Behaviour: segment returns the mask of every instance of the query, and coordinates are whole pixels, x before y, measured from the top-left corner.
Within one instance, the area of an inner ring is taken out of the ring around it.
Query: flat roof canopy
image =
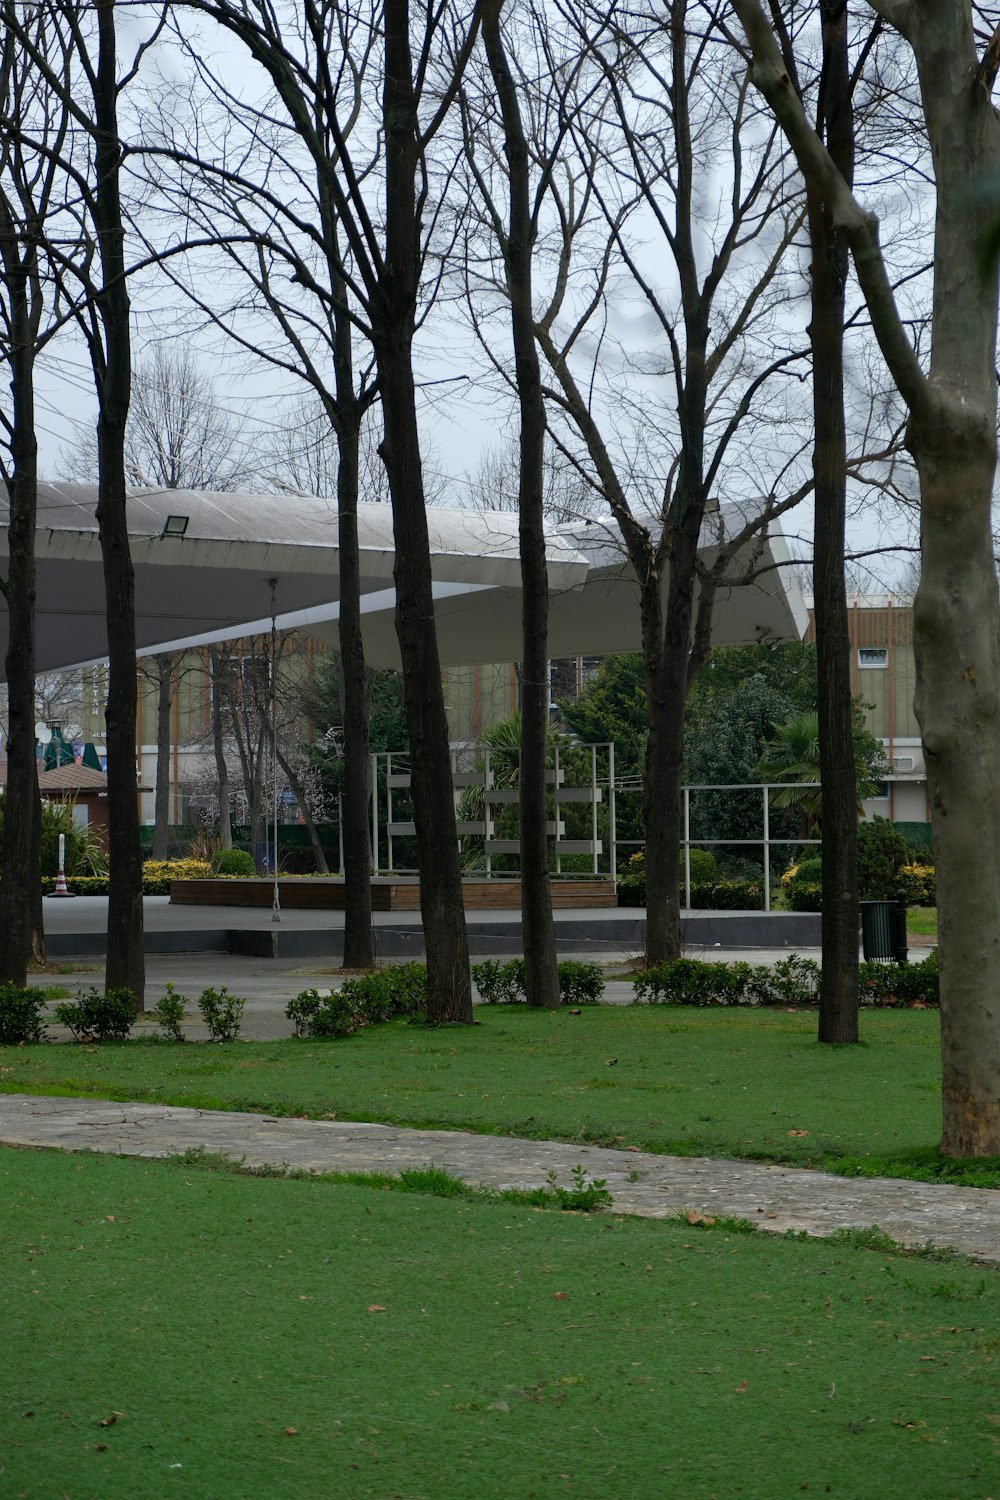
[[[142,489],[129,492],[129,529],[135,574],[137,643],[141,654],[254,633],[269,627],[270,579],[275,579],[280,628],[302,628],[336,645],[340,587],[336,505],[320,497]],[[521,654],[521,605],[517,515],[512,513],[430,508],[428,514],[441,660],[445,664],[516,660]],[[103,574],[96,518],[96,486],[47,483],[40,485],[36,555],[38,567],[37,670],[41,672],[104,659],[107,651]],[[565,656],[640,649],[638,589],[613,530],[602,522],[549,530],[550,656]],[[718,590],[712,641],[724,644],[802,636],[808,616],[790,571],[783,537],[773,536],[753,545],[758,576],[752,584]],[[358,507],[366,654],[375,667],[398,668],[400,660],[394,625],[392,514],[388,505],[366,503]],[[701,549],[706,564],[714,557],[720,516],[710,516],[705,529],[715,539]],[[6,570],[6,499],[0,510],[0,570]],[[0,599],[0,671],[8,638],[6,603]],[[184,535],[164,534],[168,516],[188,518]],[[722,524],[731,530],[743,521],[737,507],[723,507]]]

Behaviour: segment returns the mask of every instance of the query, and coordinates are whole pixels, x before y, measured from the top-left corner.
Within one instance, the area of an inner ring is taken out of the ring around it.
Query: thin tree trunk
[[[98,445],[99,480],[98,523],[104,570],[109,666],[106,718],[108,760],[109,886],[106,987],[127,987],[135,995],[138,1011],[143,1010],[145,981],[143,938],[142,870],[136,766],[136,725],[137,707],[134,579],[127,528],[124,447],[131,381],[129,301],[124,258],[124,239],[119,191],[120,142],[118,137],[115,16],[114,0],[96,0],[99,52],[94,84],[96,164],[95,221],[101,247],[102,288],[98,300],[104,335],[103,370],[97,370],[99,394]]]
[[[392,502],[395,547],[396,623],[403,665],[404,695],[411,752],[412,788],[419,862],[421,909],[428,964],[428,1020],[472,1022],[471,980],[458,851],[448,732],[435,627],[429,544],[412,365],[412,354],[419,259],[419,226],[415,192],[419,147],[409,39],[409,0],[384,0],[385,66],[383,113],[386,138],[386,266],[373,307],[372,340],[378,362],[384,426],[383,454]]]
[[[35,526],[37,502],[37,448],[34,419],[34,334],[29,303],[28,274],[20,263],[19,250],[5,199],[0,227],[7,231],[0,240],[11,338],[8,356],[12,399],[11,480],[9,487],[9,566],[5,589],[9,631],[6,661],[8,700],[7,783],[6,789],[2,872],[0,876],[0,980],[24,986],[32,953],[35,900],[40,887],[40,847],[33,838],[33,824],[38,811],[35,723],[35,609],[36,593]]]
[[[276,746],[276,754],[278,762],[283,771],[296,798],[299,809],[310,840],[310,843],[320,874],[329,874],[329,868],[314,819],[302,783],[280,750]]]
[[[225,754],[222,714],[225,692],[223,681],[224,664],[222,651],[215,645],[209,647],[209,657],[211,680],[211,715],[213,748],[218,784],[219,814],[219,848],[232,849],[232,824],[230,800],[229,769]]]
[[[169,653],[155,657],[157,673],[157,754],[154,802],[154,830],[152,857],[156,860],[166,860],[168,848],[170,787],[171,783],[171,713],[173,701],[173,657]]]
[[[368,808],[370,745],[370,708],[372,675],[366,667],[361,626],[361,596],[358,518],[360,427],[350,367],[350,329],[343,317],[338,326],[338,391],[342,385],[350,391],[351,408],[341,414],[338,429],[338,533],[340,560],[340,613],[339,617],[340,679],[343,695],[344,760],[343,831],[345,903],[343,966],[349,968],[374,968],[375,956],[371,888],[371,850]]]
[[[818,1037],[821,1042],[851,1043],[859,1040],[857,820],[857,786],[853,747],[851,649],[845,579],[847,444],[844,405],[844,307],[849,252],[818,193],[809,192],[809,224],[812,256],[811,327],[813,373],[815,513],[813,583],[815,604],[820,771],[822,787],[822,934],[823,950]],[[853,181],[853,126],[851,114],[846,4],[820,0],[823,40],[820,131],[848,184]]]
[[[504,251],[520,417],[519,528],[522,587],[522,665],[520,765],[519,769],[522,912],[522,935],[528,1005],[557,1009],[561,1003],[549,871],[546,767],[549,693],[547,647],[548,621],[548,586],[543,499],[545,416],[532,310],[532,251],[535,235],[529,200],[528,152],[514,82],[505,52],[500,23],[501,1],[482,7],[483,38],[503,117],[510,193],[510,227]],[[558,787],[553,801],[558,824]]]

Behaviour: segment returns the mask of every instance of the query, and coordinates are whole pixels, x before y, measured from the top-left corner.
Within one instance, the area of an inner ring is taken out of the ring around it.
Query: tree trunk
[[[338,536],[340,560],[340,613],[339,617],[340,677],[343,692],[344,788],[342,803],[345,900],[343,964],[345,968],[374,968],[375,956],[371,888],[372,865],[368,800],[370,752],[370,710],[372,674],[366,669],[361,624],[361,595],[358,520],[360,421],[354,397],[350,358],[351,331],[342,317],[343,328],[338,327],[338,391],[344,383],[349,391],[353,409],[341,416],[338,428]]]
[[[557,1009],[561,1002],[549,872],[546,765],[549,701],[547,646],[548,622],[548,584],[543,500],[545,417],[532,311],[532,249],[536,233],[530,211],[528,154],[515,85],[504,50],[500,23],[500,2],[482,7],[483,37],[503,117],[510,192],[510,225],[504,252],[520,415],[519,530],[522,589],[522,644],[521,729],[519,778],[522,908],[522,936],[528,1005]],[[559,820],[558,786],[554,792],[555,818]]]
[[[849,252],[819,194],[809,192],[809,225],[812,257],[811,328],[813,375],[815,515],[813,580],[816,630],[820,775],[822,786],[822,966],[818,1034],[820,1042],[856,1043],[859,1038],[857,787],[853,747],[851,650],[845,580],[847,446],[844,404],[844,304]],[[853,148],[846,5],[821,0],[823,51],[820,133],[849,185],[853,179]]]
[[[35,608],[36,596],[35,525],[37,501],[37,446],[34,427],[34,340],[29,307],[27,277],[20,264],[17,240],[4,237],[2,247],[11,337],[8,355],[12,399],[11,480],[9,487],[9,565],[5,592],[9,633],[5,667],[8,687],[7,770],[2,873],[0,877],[0,981],[24,986],[32,953],[34,904],[40,887],[40,845],[33,838],[33,825],[38,812],[35,724]]]
[[[130,394],[130,308],[123,251],[124,239],[119,192],[120,147],[117,122],[116,42],[114,0],[99,0],[96,6],[99,52],[94,84],[96,165],[95,222],[101,246],[102,289],[97,299],[104,337],[103,369],[96,369],[99,398],[98,439],[99,489],[97,514],[105,580],[109,673],[106,713],[108,763],[109,881],[106,987],[127,987],[135,995],[138,1011],[143,1010],[145,978],[143,942],[142,868],[136,765],[136,725],[137,707],[134,579],[127,528],[124,441]]]
[[[155,860],[166,860],[168,848],[170,788],[171,782],[171,713],[173,701],[173,657],[168,653],[155,658],[157,670],[157,753],[154,810],[154,832],[152,856]]]
[[[383,454],[392,502],[395,549],[396,625],[402,659],[405,704],[411,751],[412,787],[419,864],[421,909],[428,964],[428,1020],[472,1022],[471,980],[458,851],[448,733],[435,628],[429,544],[412,365],[412,349],[419,268],[419,228],[415,191],[419,147],[410,50],[408,0],[387,0],[384,6],[385,56],[383,115],[386,139],[386,262],[372,309],[372,340],[378,362],[384,426]]]
[[[230,800],[229,771],[225,753],[222,713],[225,690],[223,681],[224,663],[222,650],[215,645],[208,647],[211,679],[211,715],[213,748],[218,784],[219,814],[219,848],[232,849],[232,824]]]
[[[320,874],[329,874],[328,865],[315,822],[301,782],[279,748],[275,748],[277,759],[296,798],[299,809],[310,840],[310,843]]]

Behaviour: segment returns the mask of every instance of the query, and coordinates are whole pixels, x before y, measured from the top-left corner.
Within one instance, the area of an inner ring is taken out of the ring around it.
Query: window
[[[877,668],[886,669],[888,665],[888,647],[858,647],[858,664],[860,668]]]

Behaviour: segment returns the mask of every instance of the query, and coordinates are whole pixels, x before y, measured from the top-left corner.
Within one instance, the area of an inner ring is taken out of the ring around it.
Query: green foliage
[[[938,956],[935,948],[923,962],[900,965],[875,962],[863,962],[859,969],[862,1003],[878,1006],[921,1004],[927,1006],[937,1006],[940,1001],[940,978]]]
[[[236,1040],[239,1034],[244,1009],[246,1002],[244,998],[229,994],[227,986],[223,985],[218,989],[206,988],[198,1000],[198,1009],[213,1041],[228,1042]]]
[[[211,866],[207,861],[195,858],[185,858],[169,860],[146,860],[143,864],[143,895],[170,895],[170,881],[175,880],[207,878],[211,872]]]
[[[703,1006],[772,1005],[802,1006],[814,1003],[818,994],[820,970],[815,961],[792,954],[770,966],[755,967],[742,962],[706,962],[688,958],[651,966],[633,980],[635,1003]]]
[[[506,962],[486,961],[472,966],[472,977],[481,998],[486,1004],[512,1004],[527,1001],[524,959],[515,959]],[[568,1005],[599,1004],[605,987],[603,974],[598,964],[565,960],[558,963],[558,969],[561,1003]]]
[[[822,911],[822,886],[819,880],[808,881],[795,878],[785,887],[785,896],[788,908],[792,911],[817,913]]]
[[[513,960],[504,963],[488,960],[477,964],[473,964],[471,970],[472,978],[482,1001],[488,1004],[509,1004],[523,1002],[526,998],[523,960]]]
[[[655,965],[640,973],[633,981],[635,1003],[702,1006],[806,1006],[817,1003],[821,970],[816,961],[791,954],[769,966],[753,967],[742,962],[705,962],[687,958]],[[863,1005],[882,1006],[922,1004],[929,1007],[939,1004],[939,971],[936,950],[923,963],[898,966],[864,962],[860,967],[860,1000]]]
[[[285,1014],[293,1022],[296,1036],[323,1038],[342,1038],[357,1030],[360,1023],[357,1007],[350,995],[345,995],[342,990],[335,990],[323,995],[313,988],[302,992],[287,1004]]]
[[[909,858],[909,851],[905,840],[893,823],[883,818],[878,817],[862,823],[858,826],[858,882],[860,899],[892,899],[902,884],[898,878],[899,871]]]
[[[315,989],[305,990],[287,1004],[285,1014],[293,1022],[296,1036],[344,1038],[364,1026],[376,1025],[397,1017],[416,1015],[426,1004],[427,981],[426,966],[416,963],[408,963],[375,971],[355,979],[349,979],[338,989],[322,995]]]
[[[616,746],[616,770],[619,776],[641,774],[645,748],[647,725],[644,673],[641,655],[634,653],[608,655],[604,658],[595,676],[574,701],[562,701],[559,706],[561,720],[568,730],[585,744],[614,742]]]
[[[37,988],[23,987],[4,983],[0,988],[0,1044],[11,1045],[43,1041],[46,1037],[46,1029],[40,1011],[46,999],[45,993]]]
[[[257,873],[253,858],[249,852],[241,849],[232,848],[216,850],[211,862],[211,870],[214,875],[223,876],[252,877]]]
[[[802,837],[814,837],[812,830],[818,827],[822,808],[822,788],[818,785],[820,778],[818,713],[812,711],[797,714],[776,727],[772,739],[765,745],[756,769],[762,781],[793,784],[781,787],[770,794],[771,803],[775,808],[796,810],[800,815]],[[862,707],[855,701],[853,719],[853,744],[858,802],[874,793],[886,772],[885,747],[864,728]],[[811,784],[796,787],[794,783]]]
[[[65,871],[67,875],[107,875],[107,854],[88,828],[75,824],[71,803],[51,802],[43,799],[41,803],[42,836],[41,851],[41,869],[43,877],[55,877],[58,870],[58,843],[60,834],[65,835]],[[0,788],[0,850],[3,846],[5,793]]]
[[[580,1212],[592,1212],[613,1205],[613,1198],[603,1178],[589,1179],[582,1164],[577,1164],[572,1170],[572,1185],[569,1189],[560,1185],[555,1171],[550,1171],[547,1176],[546,1193],[564,1210]]]
[[[600,1003],[605,986],[603,973],[597,964],[570,960],[565,960],[558,963],[558,972],[561,1002],[567,1005],[584,1005]]]
[[[896,887],[905,891],[908,905],[932,907],[936,905],[936,872],[933,866],[914,863],[907,863],[900,867],[895,873]]]
[[[93,1041],[122,1040],[128,1037],[135,1018],[137,1003],[132,991],[123,987],[113,988],[102,995],[95,985],[75,1003],[63,1003],[55,1007],[55,1021],[70,1028],[75,1041]]]
[[[165,995],[158,1001],[153,1013],[160,1028],[174,1041],[180,1043],[186,1040],[183,1030],[185,1008],[188,1003],[185,996],[176,993],[173,982],[167,982]]]

